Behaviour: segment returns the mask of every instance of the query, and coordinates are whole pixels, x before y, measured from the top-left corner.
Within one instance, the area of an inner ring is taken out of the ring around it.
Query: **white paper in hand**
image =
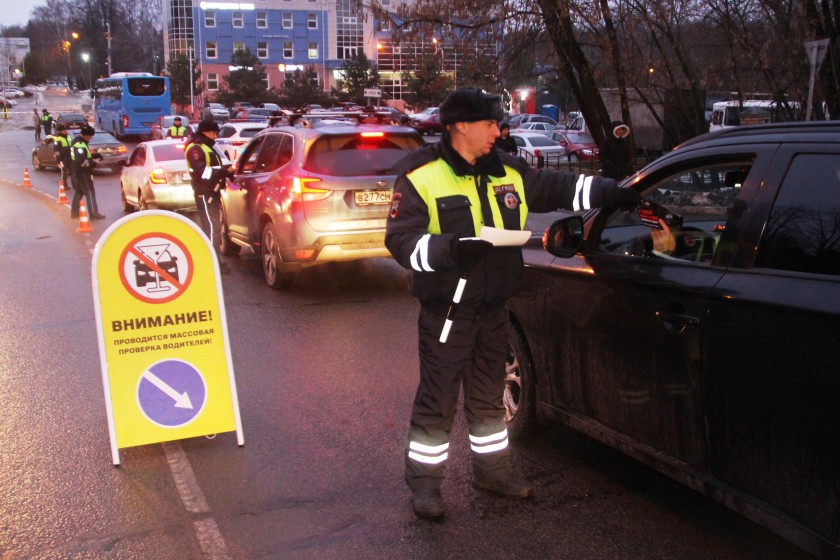
[[[490,242],[495,246],[521,246],[525,244],[531,236],[531,231],[508,230],[491,227],[482,226],[480,234],[480,239]]]

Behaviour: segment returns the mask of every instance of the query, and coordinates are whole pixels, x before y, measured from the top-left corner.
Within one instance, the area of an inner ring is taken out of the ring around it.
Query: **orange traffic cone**
[[[61,204],[68,204],[68,200],[66,196],[66,193],[63,181],[60,178],[59,183],[59,194],[56,203]]]
[[[28,188],[32,188],[32,185],[30,181],[30,177],[28,172],[28,168],[25,168],[24,170],[23,187]]]
[[[79,218],[80,220],[79,225],[76,229],[76,232],[90,232],[95,231],[90,224],[85,202],[84,199],[80,200]]]

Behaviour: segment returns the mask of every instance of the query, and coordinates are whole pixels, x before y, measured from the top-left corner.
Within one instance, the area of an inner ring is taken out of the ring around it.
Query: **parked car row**
[[[112,172],[118,172],[128,159],[128,151],[126,145],[114,137],[108,132],[101,130],[95,130],[95,134],[91,139],[89,145],[90,151],[101,156],[97,161],[97,169],[107,168]],[[55,151],[52,137],[47,137],[32,149],[31,158],[33,168],[37,170],[52,169],[58,169],[58,163],[55,157]],[[78,129],[67,130],[74,139],[78,133]]]

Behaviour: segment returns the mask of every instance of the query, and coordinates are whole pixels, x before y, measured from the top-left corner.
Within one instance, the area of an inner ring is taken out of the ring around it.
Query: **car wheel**
[[[140,210],[145,210],[149,209],[148,203],[143,195],[142,189],[137,192],[137,208]]]
[[[298,273],[289,273],[281,271],[282,263],[279,251],[280,247],[279,243],[273,228],[273,226],[270,222],[265,224],[262,233],[262,246],[261,250],[263,271],[265,280],[269,286],[278,290],[290,287],[294,284]]]
[[[121,201],[123,210],[125,213],[129,213],[133,211],[134,207],[130,204],[126,198],[125,193],[125,187],[121,182]]]
[[[524,438],[535,433],[539,428],[536,417],[536,388],[534,376],[533,364],[527,344],[519,328],[513,324],[508,325],[508,340],[506,352],[506,364],[505,387],[503,395],[503,402],[505,409],[505,420],[510,438]]]
[[[221,229],[221,233],[220,250],[223,255],[228,256],[235,256],[239,254],[241,250],[241,247],[230,240],[229,227],[227,221],[226,213],[222,210]]]
[[[44,168],[41,163],[40,159],[37,154],[37,152],[33,152],[32,155],[32,160],[33,168],[36,170],[43,170]]]
[[[570,163],[577,163],[580,161],[577,153],[573,153],[569,154],[568,159]]]

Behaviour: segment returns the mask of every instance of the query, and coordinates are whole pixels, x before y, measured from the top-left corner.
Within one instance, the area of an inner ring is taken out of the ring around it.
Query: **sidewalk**
[[[46,108],[54,117],[63,112],[81,112],[81,96],[64,88],[57,88],[50,86],[44,93],[44,103],[36,105],[36,100],[35,96],[24,97],[17,99],[17,107],[8,108],[5,113],[0,110],[0,132],[11,130],[35,130],[31,120],[33,107],[40,113],[42,108]]]

